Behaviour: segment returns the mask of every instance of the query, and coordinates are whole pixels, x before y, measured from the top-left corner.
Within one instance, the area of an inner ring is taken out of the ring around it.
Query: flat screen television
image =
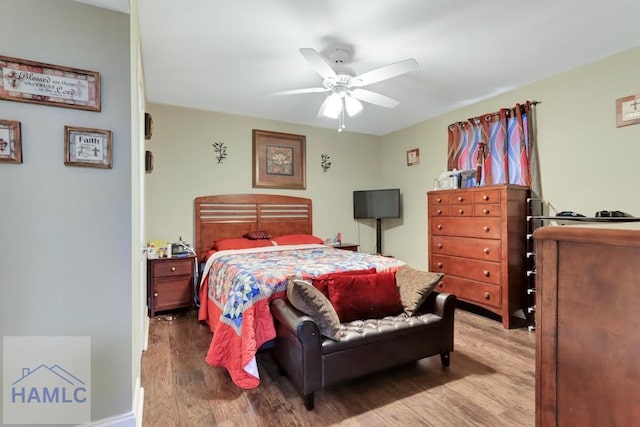
[[[376,190],[369,190],[353,191],[353,197],[354,219],[400,218],[400,189],[378,189]]]

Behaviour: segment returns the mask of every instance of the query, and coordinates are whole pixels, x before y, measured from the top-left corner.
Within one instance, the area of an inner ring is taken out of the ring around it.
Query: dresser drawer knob
[[[440,224],[438,224],[437,227],[438,230],[442,230],[443,228],[444,227]]]
[[[176,270],[176,267],[174,266],[170,268],[172,269],[171,270],[172,272]]]
[[[456,199],[460,202],[462,202],[464,200],[462,196],[460,196]]]
[[[490,253],[490,249],[488,248],[484,248],[483,250],[484,254],[488,254],[487,255]]]
[[[484,298],[487,300],[491,299],[490,298],[490,294],[488,292],[484,292]]]
[[[463,209],[459,209],[459,211],[458,211],[460,215],[463,215],[464,214],[464,210]]]
[[[437,212],[438,215],[441,215],[442,213],[442,211],[438,209]]]
[[[438,286],[439,288],[443,288],[444,286],[443,282],[441,282],[443,281],[439,282]]]
[[[443,266],[444,265],[440,262],[438,262],[437,265],[437,267],[441,269]]]
[[[436,199],[437,203],[441,203],[442,201],[442,199],[438,198]]]
[[[153,296],[156,297],[158,296],[158,294],[156,291]]]
[[[483,195],[483,197],[482,197],[484,201],[488,201],[489,200],[489,196],[487,195]]]
[[[489,210],[487,209],[483,209],[483,213],[486,215],[490,214],[489,213]]]
[[[437,245],[438,249],[442,249],[443,248],[443,244],[442,243],[438,243]]]
[[[490,272],[488,270],[484,270],[483,273],[485,277],[489,277],[490,276]]]
[[[489,232],[490,231],[490,227],[486,226],[484,226],[483,229],[485,232]]]

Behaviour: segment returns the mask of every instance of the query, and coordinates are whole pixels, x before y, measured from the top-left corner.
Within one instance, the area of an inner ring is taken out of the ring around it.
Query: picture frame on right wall
[[[414,148],[416,149],[407,150],[407,166],[411,166],[418,165],[420,161],[419,158],[419,148]]]
[[[21,124],[19,121],[9,120],[0,120],[0,162],[5,163],[22,163],[22,152],[21,129]]]
[[[616,102],[616,127],[620,127],[637,124],[640,124],[640,94],[637,94],[617,99]]]

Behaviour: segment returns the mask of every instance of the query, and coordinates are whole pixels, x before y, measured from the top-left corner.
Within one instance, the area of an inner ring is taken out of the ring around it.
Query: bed
[[[199,291],[200,306],[198,314],[199,320],[207,323],[213,335],[205,360],[208,364],[226,368],[235,384],[244,389],[257,388],[260,382],[255,355],[260,347],[275,338],[275,329],[269,306],[270,300],[284,295],[288,276],[312,278],[331,272],[369,269],[374,268],[378,271],[393,271],[404,263],[397,259],[338,249],[321,244],[321,240],[312,235],[312,203],[310,199],[290,196],[259,194],[228,195],[203,196],[195,198],[195,248],[199,262],[203,265]],[[271,235],[266,246],[212,251],[213,243],[240,238],[248,232],[266,231]]]

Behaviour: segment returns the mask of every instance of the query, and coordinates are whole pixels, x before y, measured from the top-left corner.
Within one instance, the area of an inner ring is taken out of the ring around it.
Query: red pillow
[[[381,318],[387,316],[393,316],[404,312],[398,288],[395,281],[395,272],[383,272],[381,273],[350,276],[346,275],[336,276],[328,285],[329,299],[336,311],[341,322],[347,322],[358,320]]]
[[[271,240],[252,240],[244,238],[228,238],[214,241],[213,250],[219,250],[244,249],[261,247],[272,246]]]
[[[285,245],[308,244],[321,244],[325,242],[318,237],[312,235],[304,234],[291,234],[289,235],[279,236],[271,239],[279,245]]]
[[[334,272],[325,274],[318,276],[312,280],[313,286],[317,288],[321,292],[328,298],[329,297],[328,290],[328,283],[333,280],[334,276],[351,275],[376,274],[376,268],[374,267],[369,269],[364,270],[342,271]]]

